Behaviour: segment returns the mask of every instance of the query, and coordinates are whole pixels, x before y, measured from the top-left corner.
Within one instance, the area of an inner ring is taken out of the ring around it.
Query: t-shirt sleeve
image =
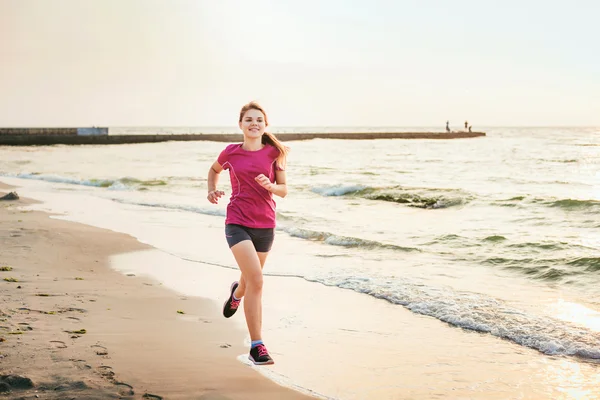
[[[229,161],[229,156],[231,152],[232,148],[233,145],[228,145],[219,155],[217,160],[219,164],[224,168],[222,169],[228,169],[230,164],[226,163]]]

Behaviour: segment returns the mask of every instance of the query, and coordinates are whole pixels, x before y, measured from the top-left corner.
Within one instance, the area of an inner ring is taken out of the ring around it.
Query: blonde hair
[[[281,169],[285,169],[287,155],[290,149],[281,142],[271,133],[265,131],[262,136],[261,141],[264,144],[269,144],[275,147],[279,150],[280,154],[277,158],[277,164]],[[242,122],[244,116],[246,112],[253,109],[261,112],[264,116],[265,121],[265,125],[268,126],[268,120],[267,115],[263,108],[256,102],[253,101],[248,103],[241,108],[239,118],[239,122]]]

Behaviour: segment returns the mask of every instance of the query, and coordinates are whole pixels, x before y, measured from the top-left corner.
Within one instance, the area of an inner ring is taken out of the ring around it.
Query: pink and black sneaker
[[[240,305],[241,299],[236,301],[233,297],[234,292],[239,285],[240,284],[236,281],[232,283],[230,291],[230,296],[224,304],[223,310],[223,314],[225,318],[229,318],[234,315]]]
[[[264,344],[260,344],[250,349],[249,358],[255,365],[267,365],[274,364],[274,360],[270,356]]]

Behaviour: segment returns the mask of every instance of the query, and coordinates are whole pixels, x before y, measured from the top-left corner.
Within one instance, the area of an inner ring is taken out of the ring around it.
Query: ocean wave
[[[325,196],[350,196],[363,198],[369,200],[392,202],[425,209],[437,209],[463,205],[470,201],[472,196],[461,190],[453,189],[419,188],[414,188],[397,186],[385,187],[373,187],[358,185],[330,185],[310,188],[312,192]]]
[[[552,208],[558,208],[567,211],[596,211],[600,212],[600,200],[584,199],[573,199],[539,198],[528,198],[525,196],[515,196],[507,199],[491,201],[491,204],[496,206],[507,207],[525,207],[533,205],[541,205]],[[570,184],[572,183],[555,181],[554,183]]]
[[[502,242],[506,240],[507,240],[507,238],[501,235],[492,235],[484,238],[483,241],[488,242],[494,242],[492,243],[498,242]]]
[[[583,257],[577,258],[572,260],[566,263],[569,265],[580,267],[585,267],[585,271],[593,272],[600,271],[600,257]]]
[[[497,204],[507,203],[516,202],[520,202],[527,198],[523,195],[519,196],[515,196],[507,199],[498,200],[493,203]]]
[[[501,235],[491,235],[480,238],[473,238],[452,234],[446,234],[437,237],[431,241],[424,244],[429,245],[441,244],[456,247],[461,247],[488,246],[487,249],[491,249],[489,246],[499,247],[498,246],[510,249],[507,253],[514,253],[513,249],[517,249],[522,252],[528,253],[533,251],[537,253],[542,252],[547,252],[564,251],[578,249],[585,251],[594,250],[585,246],[570,244],[566,242],[541,241],[539,242],[525,242],[515,243],[505,236]],[[499,258],[492,257],[488,259],[488,263],[499,263],[513,261],[509,259]],[[521,258],[518,262],[524,261]],[[531,261],[530,258],[525,260]]]
[[[473,247],[479,247],[483,244],[475,239],[455,234],[445,234],[443,235],[437,236],[432,240],[427,241],[429,242],[422,243],[422,246],[442,246],[445,248],[443,253],[438,252],[438,254],[450,254],[445,252],[450,248],[455,249],[463,249]]]
[[[453,242],[457,242],[461,244],[459,245],[464,245],[468,239],[466,237],[455,234],[445,234],[436,237],[432,240],[424,244],[426,245],[443,244],[449,244]]]
[[[200,214],[226,217],[226,211],[224,210],[213,208],[207,208],[195,206],[179,204],[175,204],[155,202],[147,202],[133,201],[116,198],[112,198],[111,200],[122,204],[126,204],[142,206],[147,207],[160,208],[172,210],[183,211],[191,212]]]
[[[374,249],[386,249],[406,252],[421,251],[420,249],[412,247],[407,247],[390,244],[387,244],[376,241],[369,240],[353,237],[341,236],[330,233],[329,232],[309,230],[295,227],[281,227],[280,229],[293,237],[314,241],[322,242],[326,244],[336,246],[357,248]]]
[[[560,199],[562,200],[548,201],[544,201],[545,204],[551,207],[555,207],[560,208],[566,210],[581,210],[600,209],[600,201],[596,200],[589,200],[567,199]]]
[[[311,191],[317,194],[324,196],[342,196],[350,194],[360,193],[366,189],[366,187],[361,185],[350,185],[348,186],[340,185],[338,186],[333,186],[317,187],[311,188]]]
[[[591,331],[587,328],[545,316],[529,314],[521,310],[509,307],[501,301],[481,294],[454,291],[450,288],[439,288],[429,287],[396,278],[388,281],[357,277],[337,278],[331,277],[312,280],[328,285],[348,289],[401,305],[415,313],[430,316],[457,327],[490,334],[536,350],[547,355],[557,355],[572,356],[600,361],[600,333]]]
[[[516,243],[507,245],[507,247],[512,248],[540,250],[552,251],[565,250],[571,246],[567,243],[563,242],[558,243],[554,242],[524,242],[522,243]]]
[[[540,159],[539,161],[547,162],[560,163],[577,163],[580,161],[576,159]]]
[[[529,257],[519,258],[493,257],[489,257],[481,260],[482,264],[497,266],[526,275],[530,278],[538,280],[555,282],[563,280],[569,277],[589,275],[590,272],[600,271],[600,258],[594,257],[575,257],[553,258],[533,258]],[[553,252],[558,251],[552,247],[561,246],[562,245],[554,245],[550,244],[544,249]],[[539,248],[539,244],[533,247]]]
[[[166,181],[158,179],[152,180],[141,180],[130,177],[125,177],[117,179],[80,179],[54,175],[47,175],[33,172],[35,173],[29,173],[13,174],[8,176],[23,179],[39,180],[47,182],[86,186],[104,188],[115,190],[124,190],[140,188],[145,188],[155,186],[162,186],[167,185]]]

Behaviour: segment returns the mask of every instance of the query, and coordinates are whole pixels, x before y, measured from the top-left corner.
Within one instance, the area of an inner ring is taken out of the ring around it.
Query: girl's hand
[[[218,199],[225,194],[223,191],[215,190],[211,191],[209,191],[207,197],[208,201],[214,204],[218,204]]]
[[[261,185],[264,188],[269,191],[271,191],[273,186],[273,183],[263,174],[261,174],[255,177],[255,181]]]

